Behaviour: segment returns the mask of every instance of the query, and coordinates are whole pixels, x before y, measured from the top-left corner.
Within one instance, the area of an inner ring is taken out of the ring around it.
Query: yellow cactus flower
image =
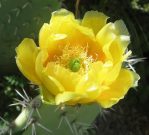
[[[122,66],[124,62],[130,54],[131,52],[126,53],[127,47],[130,41],[130,37],[126,27],[122,20],[115,21],[114,23],[111,22],[107,23],[107,16],[100,12],[94,11],[90,11],[86,12],[82,20],[77,20],[72,13],[64,9],[62,9],[52,13],[50,23],[44,23],[39,33],[39,47],[36,46],[35,42],[31,39],[25,38],[16,49],[17,56],[16,57],[16,62],[18,67],[23,74],[31,81],[35,84],[39,85],[41,92],[41,96],[43,101],[50,104],[57,104],[55,105],[64,104],[69,105],[84,104],[88,103],[97,102],[103,107],[106,108],[110,107],[115,104],[121,99],[125,96],[130,87],[133,87],[136,80],[136,76],[137,74],[123,66]]]

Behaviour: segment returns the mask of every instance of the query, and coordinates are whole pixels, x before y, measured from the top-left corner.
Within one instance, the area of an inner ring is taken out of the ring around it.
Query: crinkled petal
[[[68,36],[65,34],[52,33],[50,24],[46,23],[41,27],[39,34],[39,44],[41,49],[46,49],[44,48],[51,50],[51,51],[57,49],[56,43],[57,44],[64,44],[64,41],[63,40]]]
[[[119,39],[121,43],[124,48],[124,50],[125,50],[130,42],[130,36],[126,26],[124,22],[122,21],[124,20],[119,20],[115,21],[114,25],[115,23],[115,28],[117,32],[117,35],[119,35]]]
[[[129,34],[125,25],[122,20],[119,20],[114,23],[110,23],[104,26],[101,30],[97,35],[96,37],[99,44],[99,46],[101,46],[103,51],[105,55],[105,61],[108,60],[112,61],[113,63],[113,64],[121,62],[125,59],[124,56],[123,56],[130,41],[129,36]]]
[[[97,99],[97,103],[98,101],[100,105],[105,108],[108,108],[117,103],[120,99],[124,98],[125,94],[128,92],[129,88],[133,86],[134,82],[134,79],[133,72],[129,70],[125,69],[121,69],[120,73],[116,80],[109,86],[109,89],[101,93],[99,97]]]
[[[107,70],[106,74],[103,75],[104,80],[104,84],[107,85],[111,84],[111,82],[112,84],[114,80],[115,81],[119,74],[121,69],[121,63],[118,63],[108,68],[108,72]]]
[[[101,47],[102,46],[112,43],[115,39],[116,37],[115,31],[115,27],[113,23],[109,23],[107,24],[98,32],[96,36],[97,41]]]
[[[77,84],[81,77],[81,75],[79,73],[75,72],[71,72],[70,70],[63,67],[59,65],[54,63],[55,62],[49,62],[45,70],[45,74],[49,75],[56,79],[59,83],[61,83],[65,89],[65,91],[74,91]]]
[[[47,47],[46,44],[48,37],[49,39],[50,33],[50,29],[49,25],[50,24],[44,23],[40,30],[39,35],[39,42],[40,48],[46,48]]]
[[[103,64],[100,62],[96,62],[91,65],[90,64],[90,68],[89,72],[84,75],[80,80],[76,87],[76,93],[80,94],[84,96],[84,98],[80,100],[80,103],[87,103],[95,100],[95,98],[97,98],[100,92],[104,91],[105,89],[106,88],[101,85],[103,83],[104,79],[103,77],[107,71],[104,67],[103,69]]]
[[[123,57],[123,52],[124,54],[122,46],[118,39],[115,39],[115,40],[108,44],[105,44],[103,47],[103,51],[105,55],[106,60],[109,60],[113,62],[113,64],[117,63],[122,62],[124,58]]]
[[[123,49],[123,53],[130,42],[130,37],[127,29],[123,21],[121,20],[119,20],[113,23],[109,23],[104,26],[98,33],[96,37],[97,40],[100,46],[103,46],[113,42],[116,38],[118,38],[120,43],[119,43]]]
[[[88,28],[81,26],[75,18],[73,13],[68,11],[69,10],[62,9],[60,10],[59,10],[53,13],[50,21],[50,25],[51,31],[52,33],[61,34],[61,33],[65,34],[69,36],[78,36],[75,34],[79,33],[78,34],[86,36],[90,38],[94,38],[94,34],[92,30]]]
[[[82,25],[86,27],[90,27],[89,28],[93,29],[93,30],[95,34],[96,35],[101,28],[106,24],[108,17],[104,14],[100,12],[96,11],[89,11],[87,12],[86,12],[82,21]]]
[[[95,37],[93,32],[92,29],[90,29],[86,27],[81,26],[76,19],[75,19],[73,14],[66,10],[62,9],[53,13],[50,22],[50,24],[44,24],[40,31],[39,36],[39,44],[41,48],[41,49],[46,48],[48,48],[49,52],[49,54],[53,53],[58,52],[66,45],[74,45],[87,46],[87,45],[91,46],[90,48],[95,47],[91,45],[94,44],[95,40]]]
[[[45,74],[44,71],[44,63],[46,60],[48,56],[47,52],[45,51],[41,51],[38,55],[36,61],[36,71],[39,77],[42,82],[42,84],[52,95],[56,95],[60,92],[64,91],[64,89],[62,85],[54,78],[51,76]]]
[[[36,84],[40,84],[40,81],[36,73],[35,68],[35,64],[36,58],[38,54],[38,47],[37,49],[36,45],[32,39],[29,39],[27,38],[23,40],[16,49],[17,56],[16,57],[16,61],[17,65],[20,70],[24,75],[26,77],[31,81]]]
[[[81,96],[78,94],[74,92],[70,92],[66,91],[67,92],[60,93],[56,96],[55,100],[57,105],[67,102],[69,103],[67,104],[74,105],[72,104],[77,104],[77,102],[80,98]]]

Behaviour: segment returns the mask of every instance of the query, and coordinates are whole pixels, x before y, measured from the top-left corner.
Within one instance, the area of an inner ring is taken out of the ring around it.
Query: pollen
[[[88,46],[84,47],[77,45],[72,46],[68,45],[66,45],[62,50],[62,51],[61,55],[57,57],[55,62],[57,63],[55,64],[60,64],[60,65],[69,69],[73,72],[83,72],[88,70],[89,68],[90,63],[94,62],[94,60],[91,55],[90,57],[88,54]]]

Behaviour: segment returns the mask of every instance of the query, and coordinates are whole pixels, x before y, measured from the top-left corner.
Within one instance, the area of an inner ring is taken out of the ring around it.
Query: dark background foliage
[[[97,10],[103,12],[109,16],[110,16],[110,21],[114,21],[118,19],[123,19],[127,26],[129,30],[131,37],[131,43],[129,47],[133,52],[133,56],[134,55],[139,58],[146,58],[145,60],[135,65],[135,69],[142,79],[139,82],[139,86],[135,89],[131,89],[128,93],[124,100],[123,100],[111,109],[105,110],[104,111],[103,115],[98,117],[95,122],[97,126],[96,130],[97,134],[106,135],[149,135],[149,87],[148,83],[149,77],[149,65],[148,61],[149,53],[149,0],[80,0],[78,16],[80,19],[86,11],[91,10]],[[29,95],[33,96],[38,92],[34,92],[35,86],[31,85],[19,72],[15,64],[15,48],[21,40],[25,37],[32,37],[37,40],[38,35],[35,33],[39,31],[41,26],[42,22],[46,22],[50,19],[43,16],[42,20],[40,15],[39,22],[39,26],[34,28],[34,35],[30,31],[32,30],[27,31],[26,28],[21,36],[19,32],[16,36],[10,36],[11,28],[9,31],[9,21],[6,25],[8,28],[3,29],[3,24],[6,23],[4,19],[8,20],[9,14],[4,10],[3,6],[0,6],[0,58],[0,115],[6,119],[12,119],[16,117],[20,110],[20,106],[12,107],[7,106],[13,102],[13,98],[19,98],[16,93],[14,89],[18,89],[21,91],[23,87],[29,94]],[[50,12],[60,7],[63,7],[75,13],[75,4],[76,0],[61,0],[57,1],[60,4],[51,4],[49,1],[49,6]],[[4,0],[0,0],[0,5],[3,5]],[[13,44],[10,49],[10,43]],[[17,19],[13,22],[17,23]],[[33,24],[32,20],[29,24]],[[15,28],[17,24],[13,24]],[[21,17],[19,18],[23,21]],[[36,13],[33,15],[36,16]],[[2,19],[2,15],[4,16]]]

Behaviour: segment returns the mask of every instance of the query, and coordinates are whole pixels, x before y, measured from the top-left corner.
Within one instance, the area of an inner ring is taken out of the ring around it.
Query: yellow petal
[[[77,104],[78,99],[79,101],[80,95],[74,92],[62,92],[64,93],[59,93],[56,97],[55,102],[56,100],[56,105],[63,104],[61,103],[70,102],[67,104],[74,105],[72,104]]]
[[[78,39],[80,35],[88,36],[90,38],[94,38],[94,35],[92,30],[85,27],[82,27],[75,18],[72,12],[70,12],[64,9],[62,9],[53,13],[50,21],[50,28],[52,33],[59,34],[65,34],[69,36],[73,36],[75,37],[76,35]],[[80,34],[78,35],[76,34]],[[75,40],[74,38],[73,40]]]
[[[106,44],[103,46],[103,51],[105,55],[106,60],[107,60],[110,61],[108,60],[112,61],[113,64],[121,62],[124,60],[123,55],[124,52],[121,42],[119,42],[119,41],[116,37],[116,39],[111,42],[112,43]]]
[[[105,85],[109,85],[110,84],[114,82],[112,81],[115,81],[118,76],[121,69],[121,63],[118,63],[112,66],[107,69],[108,70],[106,74],[105,73],[103,78],[105,79],[104,82]]]
[[[50,29],[49,24],[45,23],[44,23],[40,30],[39,35],[39,42],[40,48],[47,48],[47,44],[46,46],[47,42],[48,37],[49,39],[50,33]]]
[[[124,45],[120,44],[122,43],[118,41],[120,40],[117,39],[115,40],[114,40],[109,48],[109,51],[112,57],[113,63],[115,63],[122,62],[123,58],[123,55],[124,51],[122,46]]]
[[[48,48],[52,50],[56,49],[57,45],[56,47],[56,44],[60,44],[60,46],[63,42],[63,38],[64,39],[68,36],[65,34],[60,34],[52,33],[51,29],[52,29],[50,25],[50,24],[45,23],[41,28],[39,34],[39,44],[41,49],[45,49],[45,48],[47,49]]]
[[[40,51],[40,52],[37,57],[36,62],[36,71],[39,77],[42,82],[42,84],[51,94],[56,95],[60,92],[64,91],[64,89],[62,85],[54,78],[44,73],[44,64],[48,56],[47,52],[45,51]]]
[[[104,61],[112,61],[112,63],[114,62],[114,58],[112,57],[112,53],[110,52],[110,48],[112,44],[116,39],[117,37],[115,33],[115,28],[113,23],[109,23],[105,25],[98,33],[96,37],[98,44],[102,49],[105,56],[104,55],[105,59]],[[115,49],[116,51],[116,48]]]
[[[49,62],[45,70],[45,74],[49,75],[56,79],[56,80],[62,84],[65,89],[65,91],[74,91],[77,84],[81,77],[82,76],[78,73],[72,72],[70,70],[63,67],[59,65],[54,63],[55,62]]]
[[[118,20],[114,22],[115,27],[117,34],[118,36],[119,34],[119,39],[121,43],[124,48],[124,50],[125,50],[130,42],[130,36],[126,26],[124,22],[122,21],[124,20]]]
[[[92,29],[93,29],[93,30],[95,34],[96,35],[101,28],[106,24],[108,17],[104,14],[100,12],[96,11],[89,11],[87,12],[86,12],[82,21],[82,25],[86,27],[88,27]]]
[[[93,38],[94,40],[94,34],[92,30],[88,28],[81,26],[75,18],[72,12],[70,12],[64,9],[60,9],[62,10],[57,11],[52,14],[52,17],[50,21],[50,28],[53,30],[50,30],[55,32],[53,33],[61,34],[61,33],[65,34],[69,36],[73,36],[75,37],[76,35],[78,39],[80,34],[81,37],[81,35],[85,37],[86,36],[92,39]],[[73,40],[75,40],[74,38]]]
[[[95,98],[97,98],[100,92],[101,92],[106,89],[101,85],[104,79],[104,77],[103,77],[107,71],[106,69],[103,69],[103,64],[100,62],[96,62],[91,65],[90,66],[90,70],[83,76],[82,77],[76,87],[76,93],[77,93],[85,97],[78,102],[82,103],[86,103],[91,102],[95,100]]]
[[[129,34],[125,25],[123,22],[124,21],[119,20],[114,23],[110,23],[104,26],[101,30],[97,35],[97,37],[96,35],[97,41],[102,48],[105,55],[105,61],[109,60],[113,62],[113,64],[114,64],[125,61],[124,60],[124,56],[123,56],[126,50],[127,46],[129,43]]]
[[[111,43],[117,38],[118,38],[121,46],[124,50],[124,52],[127,46],[130,42],[130,37],[127,29],[123,21],[121,20],[119,20],[113,23],[109,23],[104,26],[98,33],[96,37],[97,40],[100,46],[103,46],[107,44]]]
[[[16,61],[17,65],[20,70],[24,75],[26,77],[31,81],[36,84],[40,84],[40,81],[38,77],[37,76],[35,69],[35,64],[36,58],[38,54],[38,47],[37,49],[36,45],[32,39],[29,39],[27,38],[23,40],[16,49],[17,56],[16,57]]]
[[[133,86],[134,80],[133,72],[132,72],[129,70],[125,69],[121,69],[120,73],[118,77],[115,81],[115,82],[110,85],[108,90],[102,92],[98,98],[97,99],[97,103],[98,101],[100,105],[101,104],[102,107],[107,108],[108,108],[117,103],[120,99],[124,98],[125,94],[128,92],[129,88]]]
[[[116,37],[115,31],[115,27],[113,23],[109,23],[107,24],[98,32],[96,36],[97,41],[101,47],[102,46],[112,43],[115,39]]]
[[[90,29],[86,27],[81,26],[76,19],[75,19],[73,14],[66,10],[62,9],[53,13],[50,22],[50,24],[44,24],[40,31],[39,38],[39,44],[41,48],[48,48],[50,54],[59,51],[60,47],[61,49],[66,45],[76,45],[85,46],[89,45],[92,47],[91,45],[95,42],[95,37],[93,32],[92,29]]]

